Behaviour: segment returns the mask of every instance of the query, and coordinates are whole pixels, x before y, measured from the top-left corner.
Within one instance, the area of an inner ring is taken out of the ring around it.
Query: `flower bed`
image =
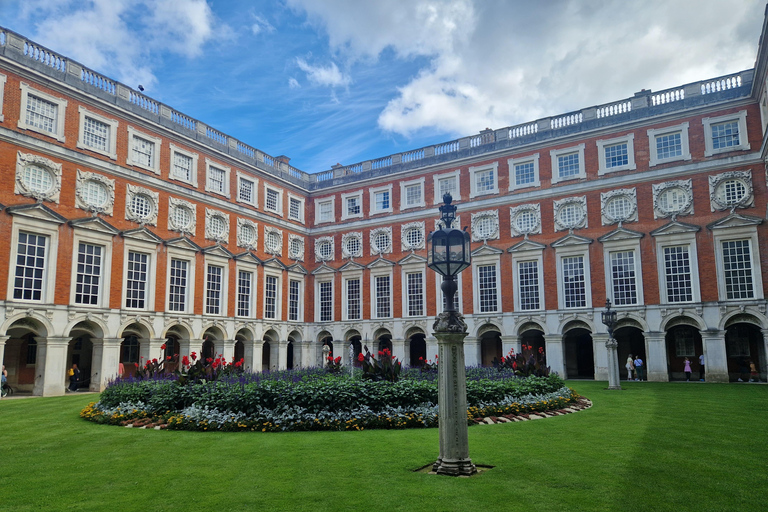
[[[420,428],[437,426],[437,381],[435,372],[421,372],[416,369],[405,370],[397,382],[364,380],[347,374],[333,374],[321,369],[302,370],[231,376],[214,381],[179,381],[175,376],[157,376],[140,380],[118,380],[110,384],[102,394],[98,403],[92,403],[81,412],[82,417],[91,421],[110,424],[143,424],[171,429],[193,430],[252,431],[359,430],[366,428]],[[580,398],[556,376],[520,378],[495,369],[468,368],[467,376],[468,421],[473,424],[472,417],[560,409]]]

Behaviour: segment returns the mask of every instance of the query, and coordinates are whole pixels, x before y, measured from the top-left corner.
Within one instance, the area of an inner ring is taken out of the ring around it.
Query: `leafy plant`
[[[327,372],[332,373],[337,373],[341,372],[342,368],[341,361],[341,356],[337,356],[334,360],[333,356],[327,356],[327,362],[325,367]]]
[[[387,348],[378,352],[379,359],[377,360],[370,352],[367,346],[364,346],[365,355],[361,353],[357,358],[362,364],[362,375],[364,379],[376,381],[387,380],[385,381],[396,382],[399,380],[402,369],[402,363],[396,358],[392,356],[391,351]]]
[[[550,368],[545,365],[546,358],[543,346],[538,348],[538,354],[534,351],[533,346],[522,344],[522,353],[516,354],[512,348],[507,356],[502,356],[501,361],[494,357],[493,366],[500,370],[503,369],[511,369],[517,376],[524,377],[532,376],[547,377],[550,373]]]

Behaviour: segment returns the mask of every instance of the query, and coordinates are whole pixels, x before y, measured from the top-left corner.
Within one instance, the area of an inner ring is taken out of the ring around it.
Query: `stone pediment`
[[[757,217],[735,213],[733,213],[725,217],[707,225],[708,230],[726,229],[731,228],[756,226],[762,223],[764,219]]]
[[[287,270],[290,272],[305,275],[309,274],[308,273],[308,272],[304,266],[298,263],[293,263],[295,264],[290,265]]]
[[[397,262],[399,266],[412,265],[425,265],[427,262],[427,258],[412,253]]]
[[[34,203],[7,207],[6,211],[10,214],[31,218],[37,220],[45,221],[60,224],[66,223],[67,219],[42,203]]]
[[[74,228],[79,228],[86,229],[111,236],[115,236],[119,234],[120,230],[116,228],[100,217],[84,217],[86,218],[75,219],[68,222],[69,225]]]
[[[598,241],[602,243],[622,241],[626,240],[635,239],[639,239],[644,237],[644,233],[637,232],[623,227],[618,227],[618,228],[598,238]]]
[[[543,251],[547,245],[526,239],[507,249],[507,252],[513,253],[531,251]]]
[[[367,268],[363,265],[353,261],[349,261],[343,265],[338,269],[340,272],[349,271],[361,271]]]
[[[320,265],[320,266],[311,272],[312,275],[331,274],[336,272],[336,270],[331,267],[324,262]]]
[[[593,239],[571,233],[557,240],[551,244],[551,247],[556,248],[571,246],[583,245],[587,245],[593,243]]]
[[[241,262],[254,264],[256,265],[260,265],[263,263],[253,252],[249,251],[245,251],[234,256],[234,259]]]
[[[380,257],[374,261],[366,267],[370,269],[380,268],[391,267],[395,265],[395,263],[389,260]]]
[[[230,259],[234,258],[234,254],[219,244],[214,245],[202,249],[202,253],[206,255],[220,257]]]
[[[138,228],[121,232],[121,236],[124,238],[129,238],[135,240],[152,243],[159,244],[164,243],[163,239],[145,227]]]
[[[164,242],[166,246],[189,251],[198,252],[202,251],[202,248],[185,236],[167,240]]]
[[[278,259],[274,257],[262,262],[263,266],[268,267],[277,268],[283,270],[287,270],[287,266],[284,264]]]
[[[484,244],[470,253],[472,257],[477,257],[491,255],[496,255],[501,254],[505,251],[491,246]]]
[[[693,233],[699,232],[702,227],[691,224],[685,223],[675,220],[672,221],[650,232],[650,235],[655,237],[657,236]]]

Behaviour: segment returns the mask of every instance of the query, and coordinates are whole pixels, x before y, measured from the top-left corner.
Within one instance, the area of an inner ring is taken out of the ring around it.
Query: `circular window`
[[[490,216],[485,216],[478,219],[476,224],[477,230],[476,234],[478,238],[485,239],[490,238],[494,234],[495,228],[495,224],[494,219]]]
[[[573,228],[579,225],[582,221],[584,217],[584,211],[581,204],[573,202],[574,203],[567,203],[561,206],[558,213],[559,222],[566,228]]]
[[[240,238],[242,243],[246,245],[253,244],[256,237],[256,233],[254,229],[251,225],[247,224],[242,224],[240,227]]]
[[[268,250],[273,252],[278,250],[281,244],[280,235],[273,231],[267,234],[266,241],[266,245]]]
[[[319,242],[317,248],[317,252],[321,259],[330,259],[332,255],[333,251],[333,246],[331,242],[327,240]]]
[[[629,197],[625,195],[618,195],[608,200],[605,206],[605,216],[614,221],[623,221],[628,219],[632,214],[634,209],[633,204]]]
[[[390,235],[386,232],[382,231],[375,235],[374,239],[375,249],[378,252],[385,252],[389,248],[390,244]]]
[[[689,194],[682,187],[671,187],[661,192],[658,198],[658,208],[663,212],[669,214],[677,213],[683,211],[688,207],[690,200]]]
[[[134,216],[140,219],[147,219],[153,214],[153,202],[149,197],[143,194],[135,194],[131,201],[131,210]]]
[[[423,233],[421,229],[416,227],[413,227],[406,230],[405,237],[407,246],[413,248],[420,247],[423,242]]]
[[[360,239],[355,236],[354,237],[350,237],[346,239],[345,245],[345,249],[348,255],[352,256],[356,256],[360,255],[361,251],[361,247],[362,245]]]
[[[730,206],[736,205],[743,201],[747,195],[747,188],[744,182],[738,179],[729,179],[720,183],[717,188],[717,196],[719,200],[723,205]]]
[[[290,256],[296,258],[302,256],[303,250],[303,244],[301,240],[296,238],[292,238],[289,243],[289,248]]]
[[[95,180],[87,180],[83,183],[81,195],[84,202],[91,206],[99,208],[105,206],[109,199],[109,195],[105,185]]]
[[[226,221],[220,216],[216,215],[209,218],[209,227],[210,235],[215,238],[221,237],[225,234],[226,230]]]
[[[22,181],[26,188],[33,192],[41,193],[45,193],[51,190],[54,185],[54,177],[52,173],[46,169],[40,166],[30,165],[25,168],[22,177]]]
[[[189,208],[182,206],[175,206],[173,213],[173,222],[176,228],[181,229],[188,228],[192,221],[192,214]]]
[[[523,210],[516,216],[515,220],[515,224],[519,232],[524,234],[531,233],[537,228],[538,224],[538,220],[537,216],[533,210]]]

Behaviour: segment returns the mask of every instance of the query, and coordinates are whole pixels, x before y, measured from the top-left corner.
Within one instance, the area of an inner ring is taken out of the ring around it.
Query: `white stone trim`
[[[305,249],[305,242],[304,237],[297,235],[289,233],[288,238],[288,258],[298,261],[304,261]],[[294,248],[297,244],[299,248]]]
[[[283,215],[283,190],[280,188],[271,185],[265,182],[264,185],[264,210],[268,212],[276,214],[282,217]],[[268,207],[268,195],[270,191],[275,192],[276,194],[276,207],[272,209]]]
[[[372,268],[370,271],[370,285],[369,289],[370,295],[370,319],[388,319],[395,318],[394,303],[394,286],[393,271],[391,266]],[[388,275],[390,288],[389,293],[389,316],[378,316],[377,311],[377,300],[376,277],[383,277]],[[361,279],[361,299],[364,292],[364,287]],[[361,306],[361,314],[364,309],[364,301]]]
[[[154,277],[157,273],[157,246],[151,243],[125,238],[124,243],[123,268],[121,286],[121,308],[128,311],[155,311],[155,301],[156,281]],[[148,255],[147,273],[147,280],[145,292],[145,308],[131,308],[126,305],[127,293],[128,258],[129,252],[134,252]]]
[[[393,212],[393,204],[392,183],[389,184],[369,189],[370,203],[370,215],[374,215],[382,213],[389,213]],[[387,192],[389,197],[389,205],[387,208],[377,209],[376,202],[376,194],[380,193]]]
[[[740,208],[748,208],[754,206],[754,190],[752,180],[751,169],[744,171],[730,171],[714,175],[710,175],[708,179],[709,183],[710,203],[712,212]],[[722,184],[731,180],[736,180],[741,183],[745,190],[745,195],[739,202],[732,204],[728,203],[723,196]]]
[[[38,155],[23,153],[17,150],[16,176],[15,176],[14,193],[27,197],[31,197],[39,201],[48,201],[58,204],[60,200],[60,195],[62,184],[62,164],[54,162],[47,158]],[[52,182],[51,187],[45,191],[37,191],[30,188],[24,181],[25,169],[30,166],[35,166],[40,167],[48,172]]]
[[[21,97],[20,100],[20,113],[17,125],[20,129],[32,131],[51,137],[60,142],[65,142],[65,125],[67,100],[43,92],[33,88],[24,82],[20,82]],[[48,132],[26,123],[26,115],[28,100],[30,95],[38,97],[47,101],[53,103],[57,106],[56,121],[56,128],[54,132]]]
[[[205,190],[210,193],[223,196],[229,198],[230,196],[230,178],[231,168],[223,165],[206,157],[205,159],[206,167]],[[224,178],[223,189],[222,191],[214,190],[209,187],[209,179],[212,168],[224,172]]]
[[[195,282],[196,258],[195,254],[190,252],[173,247],[167,247],[166,270],[166,278],[165,311],[168,316],[187,314],[194,314],[194,297],[196,296],[194,292]],[[185,309],[182,311],[170,311],[171,262],[173,259],[185,261],[187,264],[187,284],[185,292]]]
[[[331,261],[335,259],[335,236],[322,236],[315,239],[314,244],[315,261],[320,262]],[[321,249],[324,247],[330,247],[330,254],[326,256],[323,255]]]
[[[746,121],[747,113],[746,109],[739,112],[720,116],[712,118],[706,117],[702,119],[705,137],[705,157],[709,157],[717,154],[735,151],[743,151],[752,149],[749,142]],[[735,146],[715,149],[713,146],[712,125],[729,121],[737,121],[738,125],[740,141],[739,146]]]
[[[392,253],[393,247],[392,226],[388,226],[386,227],[381,227],[372,229],[369,234],[370,253],[371,255],[386,254]],[[379,234],[384,234],[388,236],[389,242],[386,247],[379,247],[376,240]]]
[[[591,293],[592,289],[591,274],[591,269],[589,251],[589,244],[578,244],[555,248],[557,280],[558,302],[558,309],[585,309],[592,308],[592,298]],[[582,256],[584,263],[585,297],[585,306],[581,307],[567,308],[565,306],[564,271],[563,273],[562,260],[566,257],[575,257]]]
[[[305,199],[288,192],[288,219],[297,221],[304,224],[305,220]],[[298,216],[294,217],[291,213],[291,201],[298,201],[299,205],[298,212]]]
[[[425,222],[423,221],[417,221],[404,224],[401,225],[401,251],[403,252],[411,250],[419,250],[424,249],[426,245]],[[412,230],[419,230],[421,234],[421,241],[416,244],[411,244],[407,239],[407,233]]]
[[[514,310],[521,313],[530,312],[544,311],[546,306],[545,299],[545,292],[543,266],[543,254],[544,246],[539,249],[529,250],[512,253],[513,288]],[[539,308],[533,309],[522,309],[520,286],[521,280],[519,274],[519,264],[531,261],[535,261],[537,265],[538,276]]]
[[[315,322],[326,324],[335,320],[335,294],[336,294],[334,274],[322,274],[316,276],[314,280],[315,288],[315,301],[314,316]],[[331,320],[321,320],[321,310],[322,302],[320,292],[320,287],[322,283],[331,283],[331,299],[330,303],[331,307]]]
[[[93,152],[104,155],[113,160],[117,159],[116,150],[116,146],[117,130],[119,123],[118,121],[90,111],[81,105],[78,107],[79,117],[78,139],[76,144],[77,148]],[[109,127],[107,149],[105,150],[86,145],[84,140],[85,130],[85,122],[86,118],[90,118],[105,124]]]
[[[647,133],[649,141],[649,167],[651,167],[669,162],[680,161],[686,161],[692,159],[689,146],[689,139],[688,135],[689,123],[685,122],[677,125],[661,128],[656,128],[648,129]],[[662,159],[659,160],[656,145],[656,137],[667,135],[676,132],[681,132],[681,155]]]
[[[145,188],[127,184],[126,187],[126,209],[125,216],[126,220],[132,221],[144,225],[148,225],[157,226],[158,211],[159,203],[159,193]],[[132,210],[131,206],[134,196],[139,194],[145,196],[150,200],[152,208],[152,212],[144,218],[138,217]]]
[[[686,233],[676,233],[656,236],[656,255],[660,300],[660,304],[667,305],[672,305],[696,303],[700,302],[701,298],[698,263],[698,254],[695,233],[690,232]],[[692,298],[692,302],[670,302],[667,295],[666,276],[666,272],[664,254],[664,247],[676,247],[678,246],[688,246],[691,278]]]
[[[617,223],[634,222],[638,221],[638,212],[636,188],[628,189],[618,189],[601,193],[601,217],[603,226],[617,224]],[[617,198],[625,198],[630,204],[630,211],[625,217],[619,218],[615,218],[608,213],[607,207],[611,202]]]
[[[264,253],[271,254],[277,256],[282,256],[283,235],[283,231],[274,227],[265,225],[264,228]],[[277,247],[269,248],[269,241],[271,234],[274,234],[273,238],[277,237],[276,239],[278,243]]]
[[[686,215],[693,215],[694,211],[692,183],[692,179],[676,180],[652,185],[653,201],[654,219],[675,217]],[[670,189],[679,189],[680,194],[684,194],[685,200],[680,210],[676,212],[672,211],[668,211],[662,208],[660,200],[663,193]]]
[[[129,124],[127,127],[128,135],[128,144],[126,160],[126,165],[135,166],[152,172],[160,176],[160,165],[162,142],[162,138],[151,136],[138,130]],[[153,152],[153,160],[152,165],[148,166],[134,160],[133,155],[133,144],[134,138],[144,139],[154,145]]]
[[[229,279],[229,259],[210,254],[205,254],[204,259],[203,272],[204,270],[203,284],[204,290],[202,304],[202,308],[203,315],[211,317],[228,317],[228,299],[230,294]],[[208,274],[208,269],[210,266],[222,268],[219,313],[209,313],[207,309],[208,307],[208,284],[207,280]],[[236,290],[234,295],[236,298]]]
[[[362,218],[364,214],[363,209],[363,189],[352,192],[346,193],[341,193],[341,221],[346,220],[354,218]],[[355,214],[350,214],[348,211],[348,200],[353,198],[357,198],[359,202],[359,212]]]
[[[6,75],[0,73],[0,122],[4,121],[3,107],[4,97],[4,92],[5,84],[7,79]]]
[[[282,284],[282,270],[269,267],[264,267],[264,279],[262,287],[262,304],[263,318],[269,320],[281,320],[282,318],[283,289]],[[268,277],[272,277],[276,278],[276,288],[275,311],[275,318],[267,317],[266,306],[267,280]],[[282,232],[280,235],[282,240]]]
[[[413,263],[401,266],[401,307],[400,318],[421,318],[427,316],[427,293],[426,264],[422,263],[417,264]],[[422,301],[422,315],[409,315],[408,279],[408,274],[421,273]]]
[[[206,239],[215,241],[219,243],[227,243],[229,237],[230,223],[229,215],[221,211],[207,208],[205,210],[206,221],[205,228],[205,237]],[[212,224],[214,218],[220,219],[224,225],[224,230],[220,233],[214,233]]]
[[[235,290],[233,296],[233,305],[232,316],[239,318],[257,318],[258,288],[258,266],[251,262],[236,260],[235,269]],[[239,315],[239,299],[240,273],[246,272],[251,274],[251,287],[249,299],[249,305],[250,315]]]
[[[258,197],[259,179],[243,172],[238,170],[236,171],[237,185],[237,191],[235,196],[236,202],[249,205],[258,208]],[[242,199],[240,193],[242,189],[242,181],[249,181],[252,185],[252,197],[250,201]]]
[[[553,201],[554,221],[555,231],[568,231],[572,229],[588,228],[588,217],[586,196],[576,196]],[[575,205],[579,207],[582,213],[581,217],[570,223],[566,222],[561,215],[562,210],[569,205]]]
[[[305,279],[303,275],[296,274],[289,271],[288,274],[288,297],[286,302],[288,309],[286,317],[288,318],[290,322],[304,322],[305,308],[304,300],[305,294],[305,285],[306,287]],[[297,320],[290,320],[290,282],[299,282],[299,291],[298,289],[299,296],[297,312]]]
[[[11,233],[8,276],[6,302],[10,302],[35,304],[48,303],[53,304],[56,287],[57,258],[59,245],[59,225],[28,217],[13,216]],[[15,276],[18,254],[19,235],[20,231],[48,237],[46,248],[44,274],[40,300],[14,299]]]
[[[335,210],[335,195],[332,195],[314,199],[314,208],[315,212],[314,225],[333,223],[336,221]],[[321,218],[321,208],[327,205],[330,205],[330,217],[325,219]]]
[[[498,162],[493,162],[491,163],[479,166],[473,166],[469,167],[470,181],[470,199],[474,199],[476,197],[486,195],[498,194],[499,190],[499,185]],[[492,170],[494,178],[493,189],[489,191],[478,191],[477,180],[478,174],[479,174]]]
[[[472,241],[484,241],[496,239],[499,239],[500,234],[499,223],[499,214],[498,210],[488,210],[471,214],[471,229]],[[491,232],[486,236],[481,236],[479,232],[478,234],[480,222],[487,219],[491,219]]]
[[[510,207],[510,226],[511,236],[515,237],[536,234],[541,234],[542,232],[541,207],[539,203],[533,204],[526,204]],[[536,223],[530,231],[523,231],[520,227],[517,222],[518,217],[527,212],[530,212],[535,217]]]
[[[634,133],[630,133],[623,136],[613,138],[605,140],[597,140],[596,143],[598,154],[598,175],[601,176],[608,173],[630,170],[635,170],[636,166],[634,150]],[[624,165],[612,167],[608,168],[605,152],[605,148],[623,143],[627,144],[627,151],[628,163]]]
[[[101,213],[105,215],[112,216],[114,211],[115,191],[115,180],[92,172],[77,169],[76,182],[75,204],[76,208],[82,209],[88,211]],[[101,206],[93,205],[87,202],[85,194],[85,185],[90,181],[94,181],[106,188],[107,196],[107,200],[105,204]]]
[[[362,232],[351,232],[342,234],[341,242],[342,256],[343,258],[362,257],[363,255],[363,236]],[[351,240],[356,240],[359,242],[359,246],[357,250],[353,252],[349,250],[348,245]]]
[[[181,148],[170,142],[170,161],[168,178],[171,180],[179,181],[183,183],[187,183],[197,188],[198,182],[197,180],[198,176],[198,164],[199,156],[198,154]],[[174,153],[178,153],[192,159],[191,181],[189,181],[179,178],[174,175]]]
[[[433,175],[433,186],[434,184],[433,193],[434,197],[433,200],[433,204],[438,204],[443,203],[443,199],[439,192],[439,182],[444,179],[449,178],[454,178],[456,185],[456,194],[451,196],[454,201],[461,201],[460,184],[460,168],[453,171]]]
[[[540,187],[540,181],[539,164],[540,154],[536,152],[535,154],[523,157],[508,159],[509,177],[509,192],[526,188]],[[534,181],[531,183],[522,184],[518,185],[516,182],[516,166],[525,164],[532,163],[534,171]]]
[[[169,205],[168,216],[168,230],[180,233],[194,235],[196,231],[196,204],[190,202],[185,200],[168,196]],[[174,215],[178,208],[184,208],[188,210],[191,215],[191,221],[185,226],[177,225]]]
[[[606,291],[609,298],[615,307],[625,307],[640,306],[644,305],[643,279],[642,264],[642,255],[639,238],[627,239],[603,242],[604,269],[605,275]],[[613,275],[610,257],[611,252],[634,251],[634,257],[635,277],[637,296],[637,302],[634,304],[627,304],[621,305],[617,304],[614,296]]]
[[[758,236],[756,225],[719,229],[714,232],[715,267],[716,266],[718,289],[718,296],[719,300],[724,301],[735,302],[747,300],[761,300],[764,298]],[[752,267],[751,272],[754,297],[746,299],[729,299],[727,298],[722,249],[722,243],[726,241],[737,240],[745,240],[749,240],[750,246],[750,253],[752,261]]]
[[[476,315],[482,315],[500,313],[503,309],[501,287],[502,289],[501,272],[501,261],[500,254],[492,253],[494,254],[486,254],[479,256],[474,256],[471,261],[472,265],[472,284],[473,288],[472,292],[473,300],[473,313]],[[480,301],[481,297],[479,285],[480,281],[479,274],[479,266],[495,265],[496,297],[496,301],[497,307],[495,311],[481,311],[481,306]],[[441,282],[441,277],[436,280]]]
[[[581,143],[576,146],[550,150],[552,175],[551,184],[555,184],[564,181],[577,180],[586,178],[584,155],[585,144]],[[559,176],[559,158],[568,155],[578,153],[579,165],[579,172],[575,175],[564,177]]]
[[[364,316],[364,297],[365,289],[362,270],[355,270],[353,271],[346,271],[342,272],[342,277],[341,281],[342,289],[342,321],[355,321],[362,320]],[[349,306],[348,287],[347,282],[351,280],[358,280],[360,288],[359,290],[360,296],[360,316],[357,318],[349,318],[348,314]]]
[[[425,206],[425,178],[423,177],[417,179],[406,181],[400,181],[400,211],[416,208],[423,207]],[[414,204],[407,204],[407,189],[418,185],[420,192],[420,201]]]

